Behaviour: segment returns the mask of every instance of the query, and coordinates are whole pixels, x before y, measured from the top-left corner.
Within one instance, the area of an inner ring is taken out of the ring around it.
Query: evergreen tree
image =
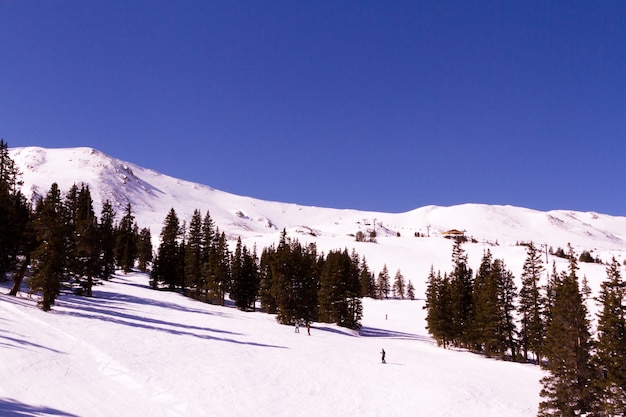
[[[261,308],[269,314],[273,314],[277,313],[278,306],[272,290],[274,286],[273,265],[275,265],[276,253],[276,248],[272,246],[264,249],[260,261],[260,285],[259,296],[261,304]]]
[[[235,305],[241,310],[245,311],[254,310],[254,304],[258,295],[259,281],[259,274],[256,259],[256,255],[249,254],[247,248],[243,246],[239,237],[231,263],[232,286],[231,288],[230,297],[235,301]]]
[[[406,285],[404,277],[401,272],[399,268],[394,278],[393,289],[393,293],[396,298],[404,299],[406,290],[405,291]]]
[[[407,296],[410,300],[414,300],[415,298],[415,289],[411,281],[411,280],[408,281],[407,290]]]
[[[60,284],[63,278],[66,259],[64,255],[65,245],[65,233],[63,221],[63,208],[59,189],[57,184],[53,183],[45,198],[38,201],[35,214],[34,227],[37,240],[37,245],[32,255],[33,274],[30,280],[30,293],[40,292],[41,298],[39,304],[44,311],[50,310],[60,292]]]
[[[427,280],[426,299],[424,307],[427,311],[426,319],[427,327],[429,332],[437,342],[438,345],[446,348],[450,344],[454,337],[452,329],[451,302],[452,304],[451,293],[451,285],[446,273],[442,279],[439,271],[436,275],[432,266]]]
[[[121,219],[117,229],[115,255],[118,266],[126,273],[130,272],[134,265],[137,258],[137,228],[132,210],[131,204],[127,203],[124,216]]]
[[[203,262],[203,244],[202,221],[201,215],[199,210],[195,210],[189,224],[189,229],[186,241],[185,250],[185,269],[184,269],[186,281],[196,299],[200,299],[204,291]]]
[[[360,293],[361,297],[365,297],[376,298],[376,286],[375,282],[374,275],[369,269],[365,257],[363,257],[360,266]]]
[[[94,284],[94,278],[98,278],[102,276],[103,266],[101,259],[102,248],[98,222],[93,207],[90,191],[88,186],[82,185],[76,200],[77,204],[74,215],[74,230],[73,243],[75,261],[73,263],[77,268],[75,271],[80,279],[86,278],[86,282],[83,282],[83,286],[86,296],[92,296],[92,288]]]
[[[507,269],[503,260],[494,260],[494,271],[498,271],[497,277],[498,279],[498,299],[501,335],[504,341],[501,352],[504,356],[507,352],[510,352],[512,359],[516,361],[518,354],[518,337],[517,327],[515,321],[515,317],[517,290],[512,272]]]
[[[626,310],[625,306],[626,296],[626,284],[622,278],[619,264],[614,257],[610,265],[606,268],[607,278],[601,285],[601,290],[598,298],[598,302],[601,309],[598,315],[598,339],[595,345],[596,353],[594,360],[595,366],[598,371],[598,376],[593,379],[594,400],[593,405],[593,415],[600,417],[622,416],[626,410]]]
[[[519,305],[518,310],[520,318],[520,342],[524,360],[528,361],[528,352],[530,351],[535,353],[537,361],[541,361],[545,337],[544,309],[545,301],[541,293],[541,289],[540,282],[544,269],[540,254],[532,242],[527,247],[527,256],[523,266],[523,271],[521,277],[522,285],[519,295]]]
[[[138,242],[138,269],[142,272],[146,273],[148,269],[148,265],[153,259],[153,251],[151,239],[151,232],[149,228],[142,228],[139,234],[137,244]]]
[[[378,297],[379,299],[388,298],[391,287],[390,284],[390,277],[386,263],[380,273],[379,272],[377,283]]]
[[[30,218],[30,209],[25,198],[19,189],[21,182],[21,175],[14,162],[9,156],[8,145],[4,140],[0,138],[0,279],[4,279],[6,273],[15,268],[18,256],[27,257],[31,248],[26,237],[26,232]],[[21,264],[25,268],[23,260]]]
[[[210,247],[209,261],[206,266],[207,270],[207,296],[212,302],[223,306],[225,302],[225,295],[230,289],[231,274],[230,271],[230,256],[227,245],[226,238],[224,233],[219,233],[219,229],[216,229],[215,237]]]
[[[296,240],[287,239],[285,230],[283,230],[279,244],[274,255],[271,259],[271,297],[276,302],[277,320],[283,324],[291,324],[300,319],[313,320],[317,317],[318,293],[318,288],[320,281],[320,275],[315,244],[304,247]]]
[[[103,204],[100,217],[99,230],[102,252],[103,274],[104,279],[109,279],[115,271],[115,253],[116,241],[115,220],[116,214],[109,200],[106,200]]]
[[[182,286],[183,280],[183,268],[184,260],[181,253],[182,235],[178,217],[173,207],[166,216],[160,237],[161,239],[152,273],[152,278],[153,286],[156,287],[157,283],[161,283],[167,286],[170,290],[174,290],[178,286]]]
[[[484,352],[488,356],[499,352],[503,342],[499,331],[500,319],[499,315],[497,275],[500,272],[494,269],[493,261],[491,252],[488,249],[484,254],[475,278],[472,295],[473,299],[474,312],[471,324],[471,335],[470,340],[477,350]]]
[[[456,239],[453,245],[452,256],[453,270],[449,275],[450,282],[451,312],[451,324],[453,335],[453,342],[456,347],[468,347],[471,342],[470,324],[472,319],[473,311],[473,298],[472,294],[473,282],[473,273],[467,264],[467,256],[462,247],[462,239]]]
[[[539,406],[539,416],[570,416],[581,415],[591,411],[591,401],[590,382],[592,375],[590,360],[590,343],[589,322],[587,316],[587,311],[580,292],[576,272],[578,268],[576,258],[573,254],[573,249],[569,245],[569,273],[563,276],[555,289],[554,304],[551,309],[551,320],[547,330],[545,349],[547,375],[542,379],[543,387],[541,395],[544,399]]]
[[[362,316],[362,308],[361,301],[359,297],[359,273],[346,250],[342,252],[338,251],[331,251],[326,258],[320,277],[320,283],[319,300],[320,306],[319,317],[320,321],[336,323],[341,326],[355,329],[360,326],[360,320]]]

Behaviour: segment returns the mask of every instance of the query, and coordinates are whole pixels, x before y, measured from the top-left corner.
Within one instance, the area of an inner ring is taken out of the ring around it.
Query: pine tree
[[[500,332],[502,335],[503,345],[500,353],[504,356],[508,352],[510,352],[512,359],[516,361],[518,354],[518,334],[515,321],[515,317],[517,290],[512,272],[507,269],[503,260],[494,260],[494,271],[498,271],[497,277],[498,281],[498,299],[500,323]]]
[[[210,253],[208,262],[206,265],[207,289],[207,298],[212,302],[223,306],[225,302],[225,295],[230,289],[231,274],[230,271],[230,256],[227,243],[226,238],[224,233],[219,233],[219,229],[216,228],[214,239],[209,248]]]
[[[149,228],[143,227],[139,233],[138,240],[138,262],[137,266],[140,271],[145,273],[148,269],[148,265],[153,259],[153,251],[151,239],[151,232]]]
[[[473,298],[472,294],[473,282],[473,271],[468,267],[467,260],[467,256],[462,247],[462,239],[456,239],[453,246],[452,255],[453,271],[449,274],[450,284],[450,292],[451,324],[453,335],[453,342],[456,347],[468,347],[471,342],[471,336],[470,325],[473,313]]]
[[[580,292],[576,272],[578,268],[576,259],[570,244],[569,249],[569,273],[563,276],[555,288],[554,304],[551,309],[551,320],[547,330],[545,349],[547,375],[542,379],[543,387],[541,395],[544,399],[539,406],[539,416],[576,416],[591,411],[591,401],[590,382],[592,375],[590,360],[590,352],[591,346],[587,311]]]
[[[308,320],[314,320],[318,314],[317,308],[318,302],[318,288],[320,284],[320,267],[317,261],[317,254],[315,244],[304,247],[296,240],[291,240],[286,237],[286,232],[283,230],[279,244],[271,259],[270,265],[271,271],[271,298],[262,295],[262,301],[272,300],[276,303],[277,321],[283,324],[293,324],[295,320],[303,319]]]
[[[7,143],[0,138],[0,279],[4,278],[5,274],[15,268],[18,256],[27,257],[32,248],[26,236],[26,232],[30,218],[30,208],[19,188],[21,184],[21,175],[14,162],[10,157]],[[20,264],[25,268],[24,259]]]
[[[202,260],[203,248],[202,217],[199,210],[195,210],[189,224],[189,230],[187,236],[185,248],[185,279],[193,294],[196,299],[200,299],[203,293],[204,287],[203,281],[204,281],[202,270],[203,270],[203,258]]]
[[[432,266],[427,280],[426,299],[424,307],[427,311],[426,319],[427,327],[429,332],[437,342],[438,345],[446,348],[450,344],[454,337],[452,329],[451,302],[451,285],[446,273],[442,279],[439,271],[436,275]]]
[[[593,405],[593,415],[600,417],[622,416],[626,409],[626,284],[622,278],[619,264],[614,257],[611,263],[606,269],[607,278],[601,285],[601,290],[597,300],[601,309],[598,315],[598,339],[595,345],[596,353],[594,360],[595,367],[598,371],[597,377],[593,379],[594,400]]]
[[[379,299],[388,298],[391,287],[390,284],[390,278],[386,263],[384,265],[382,271],[379,273],[377,282],[378,296]]]
[[[320,283],[319,300],[320,306],[319,317],[320,321],[336,323],[340,326],[356,329],[360,326],[360,320],[362,316],[362,307],[359,295],[359,273],[346,250],[342,252],[338,251],[331,251],[326,258],[320,277]]]
[[[259,281],[259,274],[255,255],[249,253],[247,247],[243,246],[239,237],[236,247],[235,252],[232,257],[231,264],[232,285],[231,289],[230,296],[235,302],[236,307],[243,311],[254,311],[254,304],[258,295]]]
[[[103,275],[104,279],[109,279],[115,271],[115,253],[116,241],[115,220],[116,214],[109,200],[106,200],[103,204],[101,211],[99,227],[99,231],[102,249]]]
[[[276,249],[273,247],[268,247],[263,250],[260,261],[260,283],[259,296],[262,310],[270,314],[275,314],[277,311],[277,301],[274,296],[272,290],[274,286],[273,266],[275,262],[276,254]]]
[[[103,265],[101,259],[102,247],[97,218],[94,212],[90,191],[88,186],[82,185],[77,197],[77,205],[75,213],[74,238],[74,254],[75,260],[74,264],[79,268],[75,271],[80,278],[86,277],[86,282],[82,283],[86,296],[92,296],[92,288],[94,284],[94,278],[98,278],[102,276],[103,270]]]
[[[405,291],[406,285],[404,277],[401,272],[399,268],[394,278],[393,289],[394,297],[401,298],[399,299],[404,299],[406,290]]]
[[[37,203],[34,227],[38,244],[32,254],[33,274],[30,280],[30,293],[41,292],[40,306],[45,312],[50,310],[60,292],[60,284],[63,278],[64,269],[66,265],[64,253],[65,247],[65,233],[63,221],[63,210],[59,188],[57,184],[53,183],[45,198]]]
[[[165,284],[171,291],[178,286],[182,286],[183,278],[183,269],[184,259],[181,252],[182,238],[182,233],[177,215],[173,207],[168,213],[164,221],[164,224],[160,235],[161,241],[159,246],[155,263],[152,273],[153,287],[158,283]]]
[[[488,249],[484,254],[479,268],[476,274],[472,293],[473,299],[474,312],[471,323],[470,340],[477,350],[482,351],[488,356],[500,352],[502,341],[498,332],[498,327],[500,323],[498,299],[497,274],[500,272],[494,269],[493,261],[491,252]]]
[[[127,273],[130,272],[134,265],[137,258],[137,227],[133,213],[131,204],[127,203],[124,216],[121,219],[117,229],[116,238],[115,256],[117,263],[122,270]]]
[[[407,290],[407,296],[410,300],[414,300],[415,298],[415,289],[411,281],[411,280],[408,281]]]
[[[545,300],[541,293],[540,279],[544,271],[543,264],[541,260],[541,256],[532,242],[527,247],[527,256],[523,266],[523,271],[521,277],[522,285],[519,295],[519,305],[518,310],[520,317],[520,343],[524,358],[527,362],[529,351],[534,352],[538,363],[541,359],[545,340],[545,333],[544,312]]]
[[[370,271],[367,262],[364,256],[360,265],[360,277],[359,275],[360,283],[360,293],[361,297],[365,297],[376,298],[376,286],[374,276]]]

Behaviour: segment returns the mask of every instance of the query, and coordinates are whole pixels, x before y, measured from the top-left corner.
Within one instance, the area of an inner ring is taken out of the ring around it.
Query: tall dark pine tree
[[[183,281],[183,269],[184,259],[182,256],[180,248],[182,243],[182,235],[178,217],[173,207],[168,213],[165,219],[161,234],[161,241],[159,246],[155,263],[152,273],[152,284],[155,288],[158,283],[162,283],[172,290],[181,285]]]
[[[209,248],[209,253],[208,262],[205,266],[207,285],[207,299],[216,304],[225,305],[225,295],[230,289],[231,276],[230,267],[230,255],[227,244],[225,234],[216,228],[214,239]]]
[[[273,293],[274,281],[273,269],[276,261],[276,248],[272,246],[273,247],[266,247],[262,253],[259,266],[260,280],[259,297],[262,309],[269,314],[273,314],[277,313],[278,303]]]
[[[99,232],[101,241],[102,251],[103,275],[104,279],[109,279],[115,271],[115,252],[116,242],[115,219],[116,214],[109,200],[106,200],[103,204],[101,211],[99,227]]]
[[[415,288],[411,281],[412,280],[409,280],[407,286],[407,298],[411,299],[409,300],[414,300],[415,298]]]
[[[274,302],[276,306],[277,321],[282,324],[292,324],[296,320],[314,320],[317,316],[319,274],[318,270],[316,248],[314,244],[304,248],[297,240],[291,240],[286,237],[286,233],[283,229],[277,250],[271,255],[269,260],[270,274],[264,277],[261,298],[262,302]],[[265,289],[268,284],[267,278],[271,278],[270,298],[265,293]]]
[[[529,352],[534,352],[537,362],[541,362],[545,337],[545,327],[544,316],[545,300],[541,292],[540,280],[544,272],[544,267],[540,254],[532,242],[527,247],[527,256],[523,266],[523,270],[521,276],[522,286],[519,293],[519,300],[518,311],[520,318],[520,343],[524,359],[527,361]]]
[[[364,297],[376,298],[376,286],[374,274],[370,271],[367,263],[365,257],[363,257],[360,267],[360,280],[361,296]]]
[[[325,322],[330,322],[335,323],[341,326],[355,329],[360,326],[360,320],[362,316],[362,308],[361,301],[359,297],[359,270],[354,268],[354,264],[345,249],[343,252],[337,251],[331,251],[326,258],[320,277],[320,290],[318,295],[320,308],[319,313],[319,320]]]
[[[450,304],[452,321],[453,343],[458,347],[469,347],[471,340],[470,324],[472,319],[473,311],[472,289],[473,287],[473,273],[467,262],[467,256],[462,247],[462,239],[456,239],[453,246],[452,255],[453,271],[449,274],[451,303]]]
[[[230,295],[231,299],[235,300],[235,304],[240,310],[247,311],[254,310],[254,304],[258,295],[259,281],[259,274],[255,255],[248,253],[248,249],[242,244],[239,237],[231,263],[232,285]]]
[[[446,348],[453,339],[451,309],[451,304],[450,283],[446,273],[442,279],[440,272],[435,274],[432,265],[427,279],[426,300],[424,307],[427,311],[426,319],[427,327],[429,332],[437,342],[438,345]]]
[[[65,228],[63,222],[63,207],[59,189],[57,184],[53,183],[45,198],[37,203],[34,224],[37,242],[37,246],[31,255],[33,270],[33,274],[30,280],[30,293],[41,293],[41,298],[39,305],[45,312],[50,310],[60,292],[60,286],[66,265],[65,250]]]
[[[594,396],[593,411],[593,416],[606,417],[623,416],[626,411],[626,284],[622,278],[619,264],[614,257],[606,270],[607,278],[601,285],[601,290],[598,298],[598,302],[601,309],[598,315],[598,339],[595,345],[596,351],[594,362],[597,373],[597,377],[593,379]]]
[[[573,249],[569,245],[569,273],[563,276],[555,289],[554,304],[551,309],[551,320],[547,330],[545,347],[546,367],[548,374],[542,379],[543,387],[541,395],[544,399],[539,406],[539,416],[575,416],[590,412],[592,402],[590,385],[592,374],[590,362],[590,352],[591,346],[587,310],[580,292],[576,272],[578,268]]]
[[[393,291],[394,297],[402,299],[404,299],[406,294],[406,285],[404,277],[400,270],[398,269],[394,278],[393,287]]]
[[[28,232],[31,212],[25,198],[19,189],[21,183],[19,171],[16,166],[14,161],[10,158],[7,143],[0,138],[0,279],[3,279],[6,273],[16,268],[19,255],[19,269],[14,276],[14,286],[9,294],[16,295],[19,289],[29,261],[29,253],[32,248],[32,240]]]
[[[199,210],[195,210],[190,221],[185,248],[185,275],[186,281],[193,295],[196,299],[200,299],[204,291],[203,276],[203,262],[202,258],[203,248],[202,218]]]
[[[93,204],[88,186],[83,185],[80,190],[77,197],[77,204],[75,216],[75,228],[74,240],[75,260],[74,264],[78,266],[77,270],[79,277],[87,279],[83,284],[85,291],[85,295],[92,296],[92,288],[94,284],[94,278],[102,276],[103,266],[101,260],[102,247],[97,218],[93,209]]]
[[[493,260],[491,252],[488,249],[484,254],[479,268],[476,274],[472,293],[474,309],[471,324],[471,335],[470,339],[476,350],[484,352],[488,356],[499,353],[502,342],[501,333],[498,332],[500,323],[498,299],[497,275],[499,271],[494,270]]]
[[[129,202],[126,206],[124,215],[121,219],[116,234],[116,259],[117,263],[124,272],[130,272],[134,265],[137,258],[137,228],[132,210],[132,206]]]
[[[377,282],[377,286],[378,296],[379,299],[388,298],[391,288],[390,277],[386,263],[378,276]]]
[[[148,268],[148,264],[153,261],[153,250],[151,240],[151,232],[149,228],[142,228],[139,234],[137,244],[138,242],[138,269],[142,272],[147,272]]]
[[[512,272],[506,268],[504,261],[498,259],[494,261],[494,270],[499,272],[497,273],[498,285],[498,298],[500,326],[503,342],[501,353],[503,355],[510,353],[512,359],[516,360],[518,356],[518,333],[515,318],[517,291]]]

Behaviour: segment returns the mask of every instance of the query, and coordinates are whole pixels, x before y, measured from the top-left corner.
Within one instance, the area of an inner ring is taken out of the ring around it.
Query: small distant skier
[[[307,321],[306,324],[307,332],[310,337],[310,322]]]
[[[381,359],[383,364],[387,363],[386,362],[385,357],[386,353],[384,349],[382,349],[380,353],[381,353],[382,357]]]
[[[296,319],[295,326],[295,333],[299,333],[299,323]]]

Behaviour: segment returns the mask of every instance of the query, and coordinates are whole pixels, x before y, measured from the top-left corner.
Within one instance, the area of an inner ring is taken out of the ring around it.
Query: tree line
[[[407,283],[399,269],[392,283],[386,264],[377,278],[355,251],[335,250],[325,254],[318,253],[315,244],[304,245],[282,233],[278,245],[264,248],[259,257],[255,248],[249,249],[238,238],[234,251],[230,251],[225,233],[220,231],[208,212],[203,218],[199,210],[195,210],[188,224],[180,221],[173,207],[166,215],[154,259],[150,229],[139,229],[130,202],[126,205],[120,219],[109,201],[104,202],[99,217],[94,211],[90,188],[86,185],[74,185],[64,193],[54,182],[47,193],[36,200],[33,208],[21,192],[20,174],[8,153],[8,145],[0,139],[0,272],[0,278],[12,273],[14,282],[10,294],[16,296],[29,269],[28,292],[40,295],[39,306],[45,311],[50,310],[63,290],[92,296],[92,288],[101,279],[108,279],[117,268],[127,272],[136,267],[145,272],[150,270],[150,285],[156,289],[179,290],[188,296],[207,302],[224,305],[228,296],[240,310],[253,311],[258,303],[263,310],[276,315],[278,321],[285,324],[300,320],[329,322],[351,328],[359,328],[362,315],[361,297],[387,298],[391,295],[398,298],[415,298],[412,282]]]
[[[57,183],[53,183],[46,194],[37,199],[33,208],[21,192],[20,174],[8,153],[8,146],[4,140],[0,140],[0,238],[0,277],[5,277],[7,273],[12,273],[13,285],[9,293],[15,296],[20,289],[27,270],[30,266],[29,292],[40,294],[39,306],[45,311],[49,311],[63,289],[91,296],[93,286],[101,279],[108,279],[117,268],[128,271],[136,265],[145,271],[152,258],[151,232],[145,228],[140,231],[134,219],[131,204],[127,204],[123,216],[116,222],[116,213],[109,200],[104,203],[99,217],[95,214],[89,186],[85,185],[74,185],[63,195]]]
[[[198,208],[194,211],[188,225],[180,220],[173,207],[165,217],[151,273],[150,286],[155,289],[179,290],[188,296],[206,302],[225,305],[227,295],[236,307],[244,311],[254,311],[258,302],[263,311],[276,315],[278,323],[291,324],[301,320],[327,322],[354,329],[359,327],[362,314],[362,297],[388,298],[390,290],[398,298],[414,298],[414,289],[411,281],[407,283],[399,270],[392,285],[386,265],[376,280],[364,258],[360,258],[356,251],[333,250],[326,254],[318,253],[315,243],[304,245],[297,240],[289,238],[283,229],[278,244],[264,248],[259,256],[255,247],[250,249],[237,240],[234,252],[229,251],[225,233],[220,231],[208,212],[203,216]]]
[[[584,293],[579,286],[577,259],[572,247],[568,245],[568,269],[559,273],[555,263],[545,285],[541,285],[545,272],[540,253],[532,243],[527,244],[527,254],[521,276],[521,287],[518,292],[511,273],[502,259],[494,259],[490,251],[485,251],[476,275],[468,265],[466,254],[459,239],[454,243],[452,251],[452,271],[442,274],[431,269],[428,279],[426,295],[427,323],[428,330],[440,346],[464,348],[487,355],[524,361],[534,360],[548,371],[542,381],[541,402],[539,406],[539,416],[569,416],[582,415],[605,416],[622,416],[626,408],[626,285],[621,277],[620,265],[614,258],[606,269],[606,277],[596,301],[599,305],[597,337],[592,339]]]

